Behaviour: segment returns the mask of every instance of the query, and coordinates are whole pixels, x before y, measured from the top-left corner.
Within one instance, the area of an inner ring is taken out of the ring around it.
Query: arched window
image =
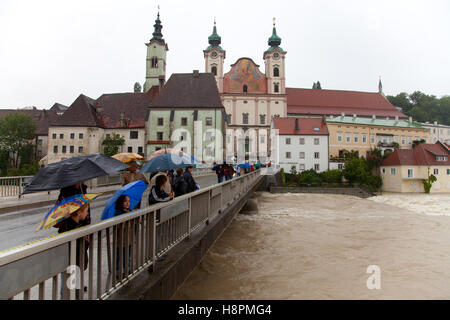
[[[153,68],[157,68],[158,66],[158,59],[157,57],[153,57],[151,60],[151,67]]]
[[[279,68],[278,67],[274,67],[273,72],[273,76],[275,77],[279,77]]]
[[[279,92],[279,85],[280,84],[276,83],[274,85],[274,92],[277,93]]]
[[[243,87],[243,92],[248,92],[248,86],[244,84]]]
[[[216,66],[212,66],[211,71],[214,75],[215,76],[217,76],[217,67]]]

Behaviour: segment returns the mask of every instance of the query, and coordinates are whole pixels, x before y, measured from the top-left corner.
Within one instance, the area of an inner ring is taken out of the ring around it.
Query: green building
[[[166,148],[175,148],[195,156],[199,160],[209,163],[222,161],[224,157],[224,142],[227,116],[221,101],[214,75],[210,73],[199,73],[197,69],[192,73],[185,73],[173,74],[162,88],[158,96],[153,102],[147,114],[146,124],[147,136],[147,156],[159,150]]]

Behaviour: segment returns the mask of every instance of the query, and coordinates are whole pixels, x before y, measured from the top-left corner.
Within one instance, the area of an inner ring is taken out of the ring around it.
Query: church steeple
[[[221,37],[217,34],[216,21],[214,18],[214,23],[213,32],[208,38],[208,43],[211,45],[205,50],[210,50],[211,48],[216,47],[220,50],[224,50],[220,47],[221,41]]]
[[[379,86],[378,84],[379,93],[383,95],[384,96],[382,85],[381,79],[381,75],[379,78]]]
[[[272,35],[268,40],[268,45],[272,47],[278,47],[281,43],[281,38],[277,35],[276,30],[275,22],[275,18],[273,18],[273,31]]]
[[[150,42],[154,40],[164,44],[165,42],[162,35],[161,31],[163,27],[161,24],[160,15],[158,9],[157,19],[155,20],[153,36],[150,40]]]

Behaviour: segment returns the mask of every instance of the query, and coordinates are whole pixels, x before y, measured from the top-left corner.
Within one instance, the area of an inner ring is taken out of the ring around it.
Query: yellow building
[[[428,178],[432,173],[438,180],[432,184],[431,193],[450,193],[450,149],[439,142],[435,144],[421,144],[413,149],[397,149],[392,153],[382,162],[381,169],[381,176],[383,180],[382,191],[387,192],[418,193],[424,193],[424,188],[422,180]]]
[[[393,151],[397,143],[399,148],[412,148],[413,141],[423,139],[428,143],[430,140],[430,134],[428,129],[423,127],[417,122],[413,122],[411,117],[407,120],[397,119],[382,119],[374,117],[368,118],[341,115],[340,116],[327,119],[327,124],[329,132],[329,150],[330,158],[337,158],[341,157],[347,152],[353,151],[357,152],[359,156],[366,156],[371,149],[378,148],[384,152],[385,150]]]

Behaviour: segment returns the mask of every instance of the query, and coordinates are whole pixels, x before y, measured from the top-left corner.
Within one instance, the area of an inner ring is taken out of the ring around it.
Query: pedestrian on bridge
[[[56,203],[60,202],[62,199],[79,194],[86,194],[87,192],[87,186],[84,182],[80,182],[71,186],[65,187],[60,189],[60,192]],[[90,225],[91,221],[91,216],[90,207],[88,207],[88,214],[86,218],[82,220],[81,221],[82,226]],[[60,223],[59,223],[54,226],[56,228],[60,228]]]
[[[217,176],[218,182],[219,183],[223,182],[224,172],[224,168],[223,166],[219,164],[215,164],[212,169],[213,170],[215,171]]]
[[[176,171],[176,175],[173,181],[173,190],[175,194],[175,197],[178,197],[183,195],[187,193],[187,184],[185,180],[184,179],[183,173],[183,169],[179,168]]]
[[[128,184],[139,180],[144,181],[149,186],[149,182],[145,176],[145,175],[138,171],[138,165],[136,161],[133,161],[129,163],[130,166],[128,170],[129,172],[124,173],[122,177],[122,186],[124,186]],[[136,205],[136,209],[140,209],[141,205],[141,201]]]
[[[168,195],[165,191],[165,187],[168,182],[168,177],[165,175],[157,175],[155,180],[155,184],[151,189],[148,200],[149,201],[149,205],[155,204],[161,202],[166,202],[172,200],[174,196],[174,192],[170,192]]]
[[[183,175],[185,182],[186,180],[187,188],[187,193],[193,192],[197,190],[197,184],[193,177],[192,176],[193,166],[187,166]]]

